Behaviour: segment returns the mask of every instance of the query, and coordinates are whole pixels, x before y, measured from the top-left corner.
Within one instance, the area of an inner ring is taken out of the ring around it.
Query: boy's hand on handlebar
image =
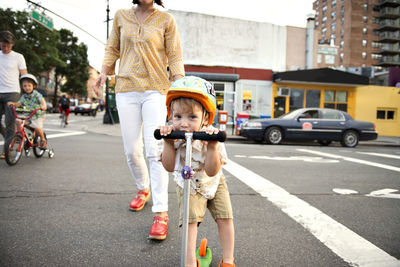
[[[160,135],[162,136],[166,136],[170,134],[174,129],[172,126],[168,125],[164,126],[159,126],[158,128],[160,131]],[[164,139],[164,142],[172,144],[174,143],[174,140],[172,139]]]
[[[207,134],[211,135],[216,134],[218,134],[219,130],[219,129],[212,126],[213,125],[208,125],[204,130]],[[219,141],[202,141],[204,145],[205,145],[209,148],[215,148],[217,146],[218,142]]]

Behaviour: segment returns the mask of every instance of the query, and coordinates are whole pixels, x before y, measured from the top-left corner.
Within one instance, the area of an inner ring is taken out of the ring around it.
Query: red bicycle
[[[18,108],[12,106],[15,117],[21,120],[19,128],[9,140],[5,146],[5,159],[8,165],[12,166],[16,164],[20,159],[22,155],[23,149],[27,157],[31,156],[30,155],[30,149],[32,148],[35,156],[39,158],[43,156],[46,151],[50,159],[54,156],[54,149],[44,148],[40,147],[41,141],[41,137],[37,134],[36,129],[29,126],[29,121],[36,113],[40,108],[33,110],[29,110]],[[47,135],[44,133],[45,139]],[[25,115],[19,115],[18,113],[23,114]]]

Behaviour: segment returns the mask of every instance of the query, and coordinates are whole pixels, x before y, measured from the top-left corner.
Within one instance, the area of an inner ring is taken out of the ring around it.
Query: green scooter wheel
[[[207,247],[207,239],[205,238],[203,238],[199,247],[196,252],[196,257],[199,263],[199,266],[202,267],[207,267],[211,264],[212,258],[212,254],[211,249]]]

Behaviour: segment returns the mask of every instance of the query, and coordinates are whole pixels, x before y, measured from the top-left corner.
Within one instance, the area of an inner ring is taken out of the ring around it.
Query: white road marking
[[[315,154],[318,155],[328,157],[337,159],[341,159],[352,162],[367,165],[382,168],[398,172],[400,172],[400,168],[389,165],[377,163],[369,161],[359,159],[348,157],[338,155],[327,153],[312,150],[304,149],[296,149],[297,151]]]
[[[337,160],[325,159],[321,157],[316,157],[300,156],[280,157],[259,156],[249,156],[239,155],[235,155],[235,157],[245,158],[256,159],[273,160],[286,161],[301,160],[306,162],[325,163],[335,163],[340,162]]]
[[[345,195],[354,194],[358,194],[358,192],[354,190],[348,189],[346,189],[334,188],[332,191],[338,194]]]
[[[292,195],[287,191],[255,173],[228,159],[228,164],[224,165],[224,169],[257,192],[262,196],[266,198],[297,222],[307,229],[312,234],[336,254],[352,266],[366,266],[370,267],[391,266],[400,266],[400,262],[398,260],[352,231],[304,201]]]
[[[388,154],[381,153],[365,152],[358,152],[356,153],[369,155],[376,156],[390,158],[396,159],[400,159],[400,156]]]
[[[86,132],[82,131],[68,131],[70,132],[66,132],[55,134],[49,134],[47,135],[47,139],[57,138],[69,136],[80,135],[86,134]],[[0,141],[0,145],[3,145],[4,143],[4,141]]]
[[[387,198],[391,198],[400,199],[400,194],[391,194],[399,191],[395,189],[384,189],[380,190],[374,191],[369,194],[365,195],[368,196],[374,197]]]

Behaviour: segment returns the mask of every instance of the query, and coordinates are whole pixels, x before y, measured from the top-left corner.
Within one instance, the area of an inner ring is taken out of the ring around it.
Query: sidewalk
[[[104,112],[97,114],[95,119],[90,121],[86,121],[81,130],[102,134],[114,136],[121,136],[121,132],[119,123],[113,124],[115,125],[109,124],[103,124],[103,120]],[[370,141],[360,141],[359,143],[360,145],[377,146],[385,146],[400,147],[400,137],[378,136],[378,139]],[[243,137],[235,135],[231,128],[227,128],[226,132],[227,134],[227,140],[234,141],[247,140]]]

